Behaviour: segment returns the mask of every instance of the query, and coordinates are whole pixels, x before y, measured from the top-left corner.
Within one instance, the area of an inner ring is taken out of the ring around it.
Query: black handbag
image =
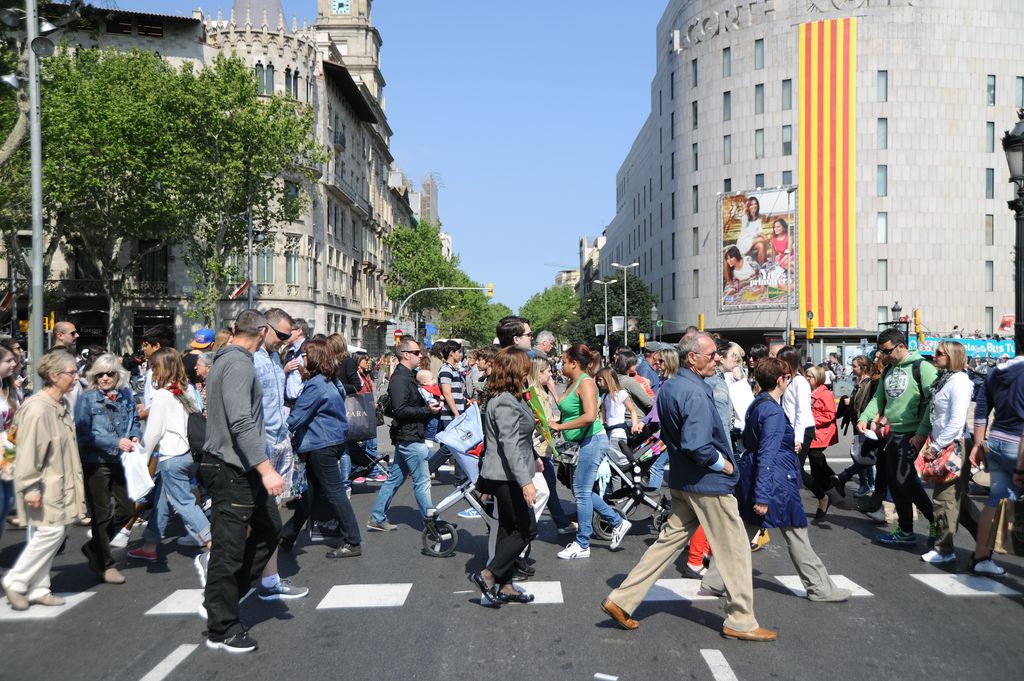
[[[201,457],[203,451],[206,438],[206,417],[200,412],[188,413],[187,426],[187,438],[190,449],[195,458]]]
[[[345,397],[345,406],[348,423],[348,442],[360,442],[375,438],[377,433],[376,407],[372,393],[359,393]]]

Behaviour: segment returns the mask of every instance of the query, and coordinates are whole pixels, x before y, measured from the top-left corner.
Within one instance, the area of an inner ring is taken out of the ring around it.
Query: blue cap
[[[206,328],[202,328],[195,333],[191,346],[193,349],[205,349],[212,345],[215,339],[216,334],[212,329]]]

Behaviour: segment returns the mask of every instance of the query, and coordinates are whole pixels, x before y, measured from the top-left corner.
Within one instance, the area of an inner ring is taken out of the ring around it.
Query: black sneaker
[[[258,644],[256,640],[251,637],[247,631],[244,631],[221,640],[208,637],[206,641],[206,646],[211,649],[215,650],[220,649],[235,654],[252,652],[258,649]]]

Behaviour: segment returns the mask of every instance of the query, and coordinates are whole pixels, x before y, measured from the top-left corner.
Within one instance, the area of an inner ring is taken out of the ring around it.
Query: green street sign
[[[659,319],[659,320],[656,321],[655,326],[659,328],[663,327],[664,325],[664,320]]]

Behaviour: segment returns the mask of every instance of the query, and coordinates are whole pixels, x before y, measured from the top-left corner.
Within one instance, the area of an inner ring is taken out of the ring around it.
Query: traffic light
[[[814,332],[815,328],[813,318],[808,318],[806,328],[806,340],[810,341],[814,339]]]
[[[49,332],[53,332],[55,328],[55,311],[51,311],[49,318]]]
[[[699,312],[698,317],[698,328],[700,332],[704,332],[705,328],[704,323],[704,314]]]
[[[640,348],[644,348],[646,344],[646,341],[645,334],[640,332],[638,340],[639,346]]]
[[[789,336],[788,343],[791,347],[796,345],[796,335],[795,330],[791,329],[789,333]]]
[[[919,308],[914,308],[914,329],[918,339],[918,343],[923,343],[924,339],[924,335],[921,328],[921,317]]]
[[[486,295],[489,299],[493,297],[494,290],[494,286],[491,282],[486,285]]]

